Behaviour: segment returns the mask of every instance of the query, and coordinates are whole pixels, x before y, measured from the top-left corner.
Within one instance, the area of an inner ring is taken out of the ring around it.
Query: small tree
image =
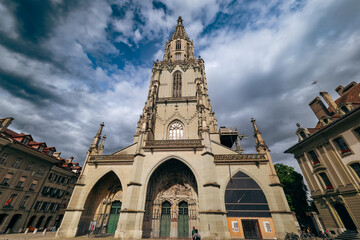
[[[280,183],[284,185],[284,191],[290,207],[290,209],[296,213],[300,225],[305,226],[309,226],[308,220],[305,213],[310,211],[310,207],[309,202],[307,197],[308,189],[304,182],[303,176],[299,173],[295,171],[293,167],[281,164],[275,164],[274,166],[280,181]]]

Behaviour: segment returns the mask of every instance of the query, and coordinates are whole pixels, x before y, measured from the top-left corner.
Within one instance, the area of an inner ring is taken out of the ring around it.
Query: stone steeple
[[[187,41],[191,41],[190,40],[188,37],[184,27],[182,23],[183,21],[181,16],[179,16],[177,22],[178,22],[175,30],[170,40],[183,39]]]
[[[217,122],[210,102],[205,71],[204,60],[201,58],[195,59],[193,43],[188,37],[182,22],[182,18],[179,17],[175,30],[171,37],[165,46],[165,52],[163,61],[155,61],[153,67],[148,96],[145,106],[138,122],[137,130],[134,141],[138,143],[138,152],[141,152],[141,148],[145,146],[144,141],[155,140],[167,140],[171,138],[170,133],[171,122],[178,121],[182,132],[181,139],[204,139],[204,145],[208,146],[207,151],[210,151],[210,135],[218,135]]]
[[[182,19],[181,16],[179,16],[177,25],[171,37],[165,46],[165,51],[163,59],[165,61],[191,60],[195,58],[194,53],[194,48],[193,43],[189,38],[182,23]]]

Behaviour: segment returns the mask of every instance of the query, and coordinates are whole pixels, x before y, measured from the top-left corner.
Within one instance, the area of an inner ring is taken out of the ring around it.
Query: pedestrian
[[[198,233],[198,229],[195,229],[195,232],[193,236],[193,240],[200,240],[201,238],[200,234]]]
[[[195,231],[195,227],[193,227],[192,233],[192,237],[194,237]]]

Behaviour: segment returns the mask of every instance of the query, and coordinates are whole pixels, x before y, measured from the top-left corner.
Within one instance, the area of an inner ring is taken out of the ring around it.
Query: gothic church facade
[[[198,228],[203,239],[258,238],[268,239],[282,238],[286,232],[297,232],[296,221],[290,210],[280,183],[274,169],[269,151],[254,120],[252,120],[257,154],[244,154],[231,148],[238,136],[237,132],[227,128],[218,128],[216,119],[210,103],[203,59],[195,58],[193,42],[188,38],[180,16],[176,28],[172,36],[166,44],[163,60],[154,62],[147,101],[138,122],[133,144],[110,155],[102,155],[104,140],[101,140],[102,124],[89,150],[82,173],[73,193],[61,226],[57,233],[57,237],[73,237],[87,233],[92,230],[114,234],[114,238],[127,239],[156,238],[189,238],[193,227]]]

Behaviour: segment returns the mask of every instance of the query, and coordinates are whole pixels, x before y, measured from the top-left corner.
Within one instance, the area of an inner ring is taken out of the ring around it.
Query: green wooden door
[[[182,202],[179,204],[179,208],[178,225],[178,237],[182,237],[187,238],[189,235],[189,224],[188,209],[188,205],[186,202]]]
[[[122,203],[119,201],[114,201],[112,204],[109,217],[108,224],[107,233],[115,233],[116,228],[120,213]]]
[[[162,205],[161,217],[160,228],[160,237],[170,237],[170,229],[171,217],[170,213],[171,205],[169,202],[164,202]]]

